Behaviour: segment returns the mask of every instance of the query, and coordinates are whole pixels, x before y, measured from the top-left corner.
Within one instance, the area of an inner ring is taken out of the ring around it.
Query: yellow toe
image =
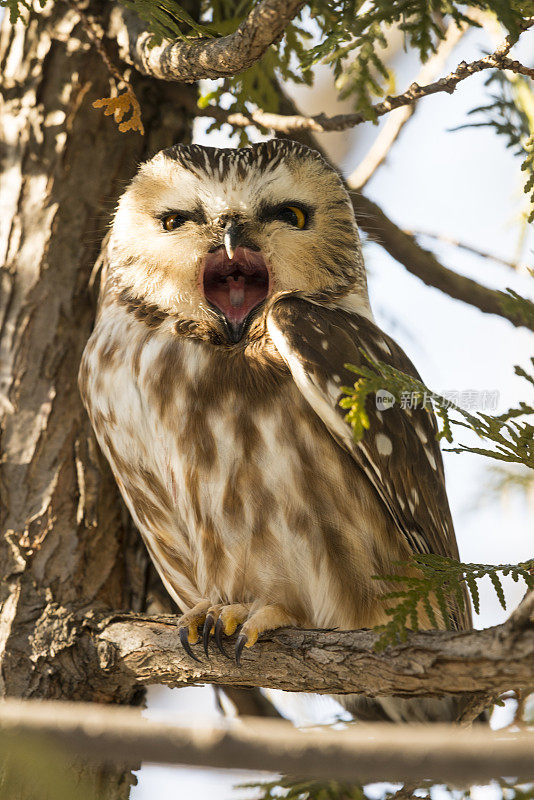
[[[250,609],[245,604],[233,604],[222,609],[220,615],[224,627],[223,628],[225,635],[230,636],[235,632],[238,626],[246,620]]]
[[[238,624],[235,618],[230,618],[224,620],[224,632],[227,636],[231,636],[235,631]]]
[[[250,631],[244,631],[247,636],[247,642],[245,643],[245,647],[250,648],[257,642],[259,632],[254,629]]]

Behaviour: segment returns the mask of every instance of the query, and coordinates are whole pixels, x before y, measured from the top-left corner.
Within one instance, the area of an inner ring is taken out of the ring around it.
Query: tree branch
[[[255,6],[233,34],[217,39],[194,41],[163,41],[160,45],[152,46],[154,35],[143,29],[141,20],[133,14],[127,14],[128,40],[119,40],[122,58],[132,64],[143,74],[169,81],[180,81],[188,83],[207,78],[216,79],[241,73],[260,59],[269,47],[280,38],[289,22],[298,14],[304,4],[304,0],[263,0]]]
[[[348,178],[348,182],[355,189],[361,190],[385,160],[393,145],[398,138],[404,127],[414,114],[417,108],[416,104],[412,103],[392,113],[372,144],[368,152]],[[422,67],[416,79],[418,84],[434,79],[446,64],[448,58],[468,29],[467,23],[458,26],[455,22],[451,22],[448,27],[443,40],[440,44],[436,52]]]
[[[484,70],[496,68],[505,69],[534,78],[534,69],[506,57],[508,53],[518,39],[509,35],[504,43],[488,56],[469,63],[462,61],[455,70],[445,77],[422,86],[415,82],[403,93],[395,96],[387,96],[385,100],[371,107],[371,112],[367,114],[360,113],[340,114],[329,117],[323,114],[308,116],[298,114],[290,115],[274,114],[258,109],[248,114],[228,112],[222,109],[210,106],[200,111],[200,115],[209,116],[222,122],[227,122],[236,127],[256,125],[284,134],[305,130],[320,133],[345,130],[386,114],[403,106],[411,106],[424,97],[443,92],[452,94],[460,82]],[[534,17],[523,24],[523,32],[534,25]]]
[[[424,237],[449,245],[502,265],[517,272],[526,272],[528,268],[526,263],[522,263],[518,261],[513,261],[505,259],[493,253],[488,252],[472,245],[458,240],[440,233],[417,229],[418,230],[404,230],[405,233],[415,238]]]
[[[527,624],[534,623],[534,589],[526,593],[518,607],[514,610],[506,623],[511,630],[524,628]]]
[[[502,306],[507,297],[503,292],[491,289],[442,265],[434,255],[420,246],[412,235],[405,232],[389,219],[381,208],[368,198],[355,191],[351,195],[359,227],[378,243],[409,271],[428,285],[435,287],[452,297],[467,303],[486,313],[491,313],[505,318],[518,327],[531,327],[521,314]]]
[[[359,724],[343,730],[297,730],[287,721],[244,718],[237,723],[207,724],[186,727],[144,719],[137,710],[80,703],[6,700],[0,705],[0,728],[5,751],[11,742],[38,749],[41,741],[53,744],[90,762],[135,764],[139,761],[279,772],[304,778],[332,779],[360,783],[409,781],[418,783],[422,780],[465,786],[488,783],[491,779],[512,774],[520,783],[530,781],[533,775],[532,751],[534,738],[532,734],[494,732],[484,726],[463,730],[442,724],[404,726],[400,736],[398,726],[387,724]]]
[[[502,58],[500,68],[508,70],[517,74],[521,74],[526,76],[533,80],[534,80],[534,68],[524,65],[518,61],[507,58]]]
[[[151,617],[129,614],[106,618],[93,629],[93,646],[105,657],[101,665],[111,684],[134,680],[140,684],[163,683],[173,687],[204,683],[234,686],[253,686],[294,691],[335,694],[358,693],[371,697],[392,695],[411,697],[488,693],[496,695],[514,688],[534,689],[534,626],[506,624],[480,631],[445,632],[441,631],[410,633],[406,642],[382,652],[375,652],[376,635],[370,631],[326,631],[290,629],[263,635],[257,645],[244,652],[240,669],[232,660],[222,657],[213,645],[209,658],[196,663],[185,653],[179,641],[176,617]]]

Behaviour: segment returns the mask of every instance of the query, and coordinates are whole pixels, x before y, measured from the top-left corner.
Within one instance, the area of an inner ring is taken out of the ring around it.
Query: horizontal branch
[[[521,74],[534,80],[534,68],[524,65],[518,61],[507,58],[503,58],[501,62],[501,68],[505,69],[517,74]]]
[[[128,43],[121,42],[121,56],[144,74],[157,78],[170,81],[192,82],[202,79],[216,79],[241,73],[260,59],[269,47],[280,38],[289,22],[297,15],[304,4],[304,0],[264,0],[256,4],[235,32],[225,37],[195,41],[165,41],[154,46],[154,35],[141,28],[140,21],[131,14],[127,14]]]
[[[530,327],[524,316],[506,305],[506,294],[483,285],[442,265],[433,254],[419,245],[414,237],[397,226],[376,203],[358,192],[353,191],[351,197],[359,227],[363,230],[411,273],[419,278],[425,283],[442,291],[451,297],[472,305],[482,311],[503,317],[517,327]]]
[[[84,764],[95,761],[108,764],[137,765],[139,761],[235,769],[250,769],[288,774],[302,778],[318,778],[359,783],[390,781],[418,782],[424,780],[461,786],[486,783],[493,779],[512,774],[521,783],[534,778],[533,734],[494,732],[482,725],[466,730],[440,725],[413,725],[404,727],[400,736],[398,726],[384,724],[356,725],[343,730],[297,730],[286,721],[243,718],[238,722],[225,722],[187,727],[147,720],[138,710],[78,703],[7,700],[0,705],[0,729],[5,746],[10,738],[27,743],[30,737],[34,748],[43,740],[83,758]]]
[[[519,62],[506,57],[516,40],[513,36],[508,36],[504,43],[491,54],[485,57],[469,63],[462,61],[452,73],[438,80],[421,86],[416,81],[403,93],[393,96],[387,96],[385,100],[372,106],[368,114],[359,113],[339,114],[329,117],[322,113],[314,116],[276,114],[257,109],[248,114],[236,113],[212,106],[199,110],[199,115],[211,117],[220,122],[227,122],[235,127],[245,127],[251,125],[257,125],[284,134],[288,134],[304,130],[319,133],[345,130],[386,114],[403,106],[411,106],[424,97],[443,92],[452,94],[460,82],[482,71],[495,68],[508,70],[534,78],[534,69],[527,67]],[[534,25],[534,18],[524,24],[523,31]]]
[[[194,662],[184,651],[178,636],[177,619],[172,617],[151,618],[130,614],[106,619],[94,629],[93,640],[100,655],[106,654],[100,665],[111,681],[134,680],[141,684],[166,684],[173,687],[204,683],[235,686],[252,686],[304,692],[336,694],[357,693],[372,697],[394,695],[405,697],[438,696],[445,694],[481,693],[498,694],[515,688],[534,689],[534,626],[505,624],[481,631],[446,632],[435,631],[411,633],[405,642],[381,652],[375,652],[376,635],[370,630],[336,631],[287,629],[263,635],[253,648],[243,651],[241,668],[233,660],[224,658],[212,644],[209,660],[204,655],[200,644],[194,649],[201,663]],[[232,642],[227,646],[232,653]]]
[[[528,268],[526,264],[518,261],[513,261],[505,259],[498,255],[473,246],[470,244],[440,233],[418,229],[416,230],[403,230],[408,235],[416,238],[423,237],[446,244],[465,251],[485,259],[489,260],[507,267],[517,272],[526,272]]]

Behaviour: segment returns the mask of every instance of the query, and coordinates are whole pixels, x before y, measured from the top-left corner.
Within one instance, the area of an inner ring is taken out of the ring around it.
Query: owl
[[[341,387],[355,380],[345,365],[366,363],[362,351],[417,378],[417,372],[399,346],[375,324],[369,302],[365,268],[351,201],[338,174],[315,151],[289,140],[272,140],[236,150],[181,145],[162,151],[142,166],[122,196],[113,221],[97,321],[82,358],[79,381],[82,397],[99,443],[164,585],[182,610],[179,637],[188,655],[198,661],[200,638],[208,655],[212,640],[226,653],[227,638],[239,628],[234,651],[237,663],[262,632],[285,626],[350,629],[368,628],[387,621],[382,597],[390,586],[372,576],[392,575],[415,552],[458,557],[434,419],[425,409],[378,408],[369,402],[370,428],[361,442],[355,442],[340,406]],[[361,713],[393,719],[448,718],[452,713],[449,703],[386,699],[351,704]],[[461,628],[471,624],[466,613],[456,613],[453,623]]]

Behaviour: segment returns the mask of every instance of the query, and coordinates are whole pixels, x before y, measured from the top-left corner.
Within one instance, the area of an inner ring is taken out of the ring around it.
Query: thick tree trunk
[[[67,3],[55,2],[32,14],[29,24],[12,26],[6,13],[0,43],[0,67],[4,105],[2,117],[2,210],[0,218],[0,261],[3,265],[0,304],[0,580],[0,690],[3,696],[61,698],[133,703],[140,699],[135,685],[107,685],[93,653],[80,646],[78,609],[100,608],[141,610],[145,604],[146,555],[122,508],[113,479],[98,453],[78,395],[76,378],[80,356],[93,324],[95,301],[91,278],[115,200],[141,160],[158,149],[190,138],[190,119],[179,103],[185,89],[134,74],[131,78],[142,109],[146,135],[119,132],[115,121],[90,107],[93,100],[109,95],[109,73],[88,38],[77,14]],[[127,798],[128,784],[117,775],[100,775],[103,798]],[[108,18],[115,3],[93,2],[88,6]]]

